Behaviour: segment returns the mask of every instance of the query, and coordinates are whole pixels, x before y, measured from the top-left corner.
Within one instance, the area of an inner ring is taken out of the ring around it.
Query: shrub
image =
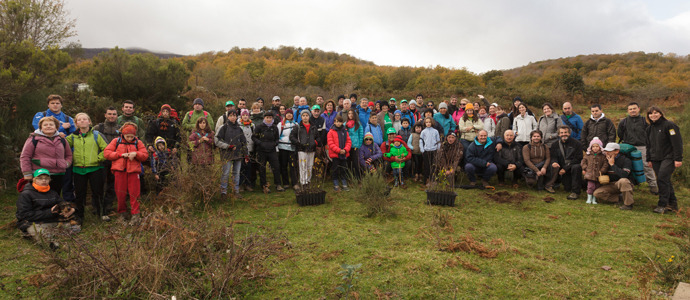
[[[394,204],[390,196],[391,187],[389,187],[381,168],[374,171],[368,172],[364,172],[361,179],[361,187],[355,191],[355,200],[365,206],[367,212],[367,216],[384,215],[390,215],[394,214],[392,208]]]

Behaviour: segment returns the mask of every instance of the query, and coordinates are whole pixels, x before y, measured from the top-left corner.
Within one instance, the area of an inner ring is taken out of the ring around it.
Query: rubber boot
[[[587,194],[587,199],[586,204],[591,204],[592,202],[593,195],[591,194]]]
[[[592,201],[591,199],[592,203],[593,204],[598,204],[596,201],[596,196],[595,198],[592,194]]]

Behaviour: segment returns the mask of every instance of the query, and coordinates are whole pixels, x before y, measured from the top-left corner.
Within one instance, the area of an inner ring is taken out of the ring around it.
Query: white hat
[[[604,149],[602,150],[608,152],[609,152],[617,150],[620,150],[620,145],[616,143],[608,143]]]
[[[275,96],[271,99],[274,100],[280,100],[280,97],[279,96]]]

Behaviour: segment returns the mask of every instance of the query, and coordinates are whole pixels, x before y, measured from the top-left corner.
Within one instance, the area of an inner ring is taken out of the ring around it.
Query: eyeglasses
[[[433,107],[433,104],[429,104],[426,106],[430,107]]]
[[[365,141],[373,141],[373,139],[369,138],[365,139],[363,140]]]

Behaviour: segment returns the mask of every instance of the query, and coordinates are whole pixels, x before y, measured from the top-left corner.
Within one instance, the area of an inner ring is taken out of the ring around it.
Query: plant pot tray
[[[320,190],[322,191],[317,191],[304,193],[300,193],[296,194],[296,200],[299,206],[305,206],[318,205],[325,204],[325,199],[326,191]]]
[[[433,205],[450,206],[455,206],[455,200],[457,195],[455,192],[443,191],[431,191],[427,190],[427,204]]]

